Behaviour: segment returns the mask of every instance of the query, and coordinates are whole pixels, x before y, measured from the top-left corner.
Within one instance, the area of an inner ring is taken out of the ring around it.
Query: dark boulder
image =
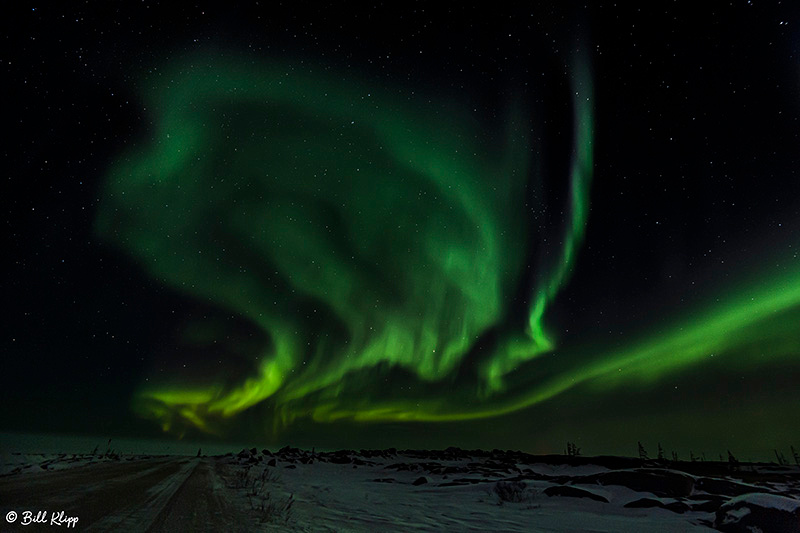
[[[719,494],[727,496],[738,496],[749,493],[758,492],[767,492],[767,489],[744,484],[724,479],[704,477],[696,480],[696,489],[712,494]]]
[[[580,483],[598,483],[602,485],[613,485],[624,486],[638,492],[648,492],[660,497],[685,497],[690,495],[694,487],[694,479],[690,476],[680,472],[668,470],[637,469],[637,470],[610,471],[580,478]]]
[[[649,498],[642,498],[637,500],[629,502],[624,505],[625,508],[652,508],[656,507],[659,508],[663,508],[664,504],[660,501]]]
[[[678,501],[667,503],[657,500],[649,498],[642,498],[638,500],[632,501],[624,505],[625,508],[651,508],[655,507],[664,509],[681,514],[693,509],[688,504]]]
[[[719,509],[722,504],[723,503],[715,499],[711,499],[698,503],[691,503],[691,510],[697,512],[715,512]]]
[[[715,528],[726,533],[749,533],[753,531],[759,531],[763,533],[800,533],[800,500],[772,494],[756,493],[751,493],[733,498],[724,504],[717,510],[714,523]]]
[[[568,497],[585,498],[606,503],[610,503],[605,497],[577,487],[565,485],[557,485],[548,487],[542,492],[549,497],[555,496]]]

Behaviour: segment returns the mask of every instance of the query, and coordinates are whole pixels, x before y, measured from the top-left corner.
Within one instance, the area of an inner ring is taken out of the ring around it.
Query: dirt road
[[[116,463],[90,464],[66,470],[0,478],[0,531],[167,531],[234,531],[246,529],[234,520],[235,515],[227,504],[224,495],[224,486],[215,471],[213,462],[207,459],[179,457],[134,460]]]

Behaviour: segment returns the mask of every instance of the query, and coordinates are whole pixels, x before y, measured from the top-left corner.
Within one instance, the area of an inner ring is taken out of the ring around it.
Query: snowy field
[[[92,531],[346,531],[363,532],[391,531],[626,532],[733,531],[800,532],[800,468],[786,466],[695,462],[665,463],[610,457],[531,456],[520,452],[447,450],[441,451],[346,451],[322,453],[285,448],[277,452],[253,449],[220,456],[148,456],[102,452],[91,454],[4,454],[0,482],[0,503],[3,515],[2,531],[53,530],[50,523],[21,524],[25,510],[49,520],[58,512],[77,518],[72,529]],[[7,520],[10,512],[17,513],[16,521]]]

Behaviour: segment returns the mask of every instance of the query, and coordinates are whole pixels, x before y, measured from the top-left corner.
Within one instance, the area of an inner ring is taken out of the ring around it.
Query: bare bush
[[[251,470],[251,465],[248,465],[240,469],[235,472],[228,487],[239,489],[245,488],[248,486],[250,470]]]
[[[275,471],[269,468],[264,468],[260,475],[253,478],[251,485],[250,483],[249,491],[250,495],[255,496],[262,493],[267,485],[277,483],[280,479],[280,475]]]
[[[294,499],[292,494],[287,497],[277,497],[269,490],[270,486],[274,487],[280,480],[280,474],[272,468],[266,467],[259,472],[253,469],[251,465],[245,465],[234,472],[232,476],[227,479],[229,488],[238,489],[245,495],[256,517],[260,523],[287,524],[291,518]]]
[[[501,505],[506,502],[513,503],[520,503],[532,501],[534,495],[533,491],[528,491],[525,483],[521,481],[498,481],[491,490],[497,497]]]
[[[284,498],[275,498],[269,492],[250,499],[251,508],[256,511],[258,519],[260,523],[278,523],[283,524],[288,523],[292,515],[292,507],[294,502],[293,493]]]

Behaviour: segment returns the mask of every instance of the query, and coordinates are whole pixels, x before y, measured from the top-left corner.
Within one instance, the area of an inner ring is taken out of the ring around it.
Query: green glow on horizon
[[[276,64],[187,60],[165,70],[144,97],[156,125],[151,138],[126,152],[110,171],[96,222],[96,232],[132,256],[148,274],[171,288],[253,324],[268,340],[251,363],[252,372],[233,383],[215,375],[192,378],[177,376],[141,388],[133,401],[135,412],[180,435],[188,427],[218,433],[220,423],[262,403],[273,411],[263,425],[277,429],[298,419],[380,421],[450,421],[496,416],[539,403],[584,383],[602,390],[658,378],[716,354],[746,366],[751,360],[740,355],[754,343],[785,339],[768,357],[786,357],[800,352],[800,340],[788,332],[783,314],[800,306],[800,276],[787,274],[744,288],[705,311],[621,348],[560,347],[545,325],[548,309],[569,280],[578,257],[588,219],[592,164],[592,86],[586,63],[575,64],[574,143],[568,210],[560,245],[536,271],[524,331],[509,331],[509,304],[525,270],[526,249],[541,229],[529,227],[522,200],[529,177],[527,123],[522,109],[510,110],[506,147],[490,149],[495,132],[485,132],[457,106],[406,98],[355,79],[347,83],[333,75]],[[475,353],[479,339],[494,327],[501,332],[496,342]],[[539,372],[555,356],[562,362],[557,371]],[[399,371],[402,387],[381,376]],[[474,365],[475,374],[459,374],[464,365]]]

